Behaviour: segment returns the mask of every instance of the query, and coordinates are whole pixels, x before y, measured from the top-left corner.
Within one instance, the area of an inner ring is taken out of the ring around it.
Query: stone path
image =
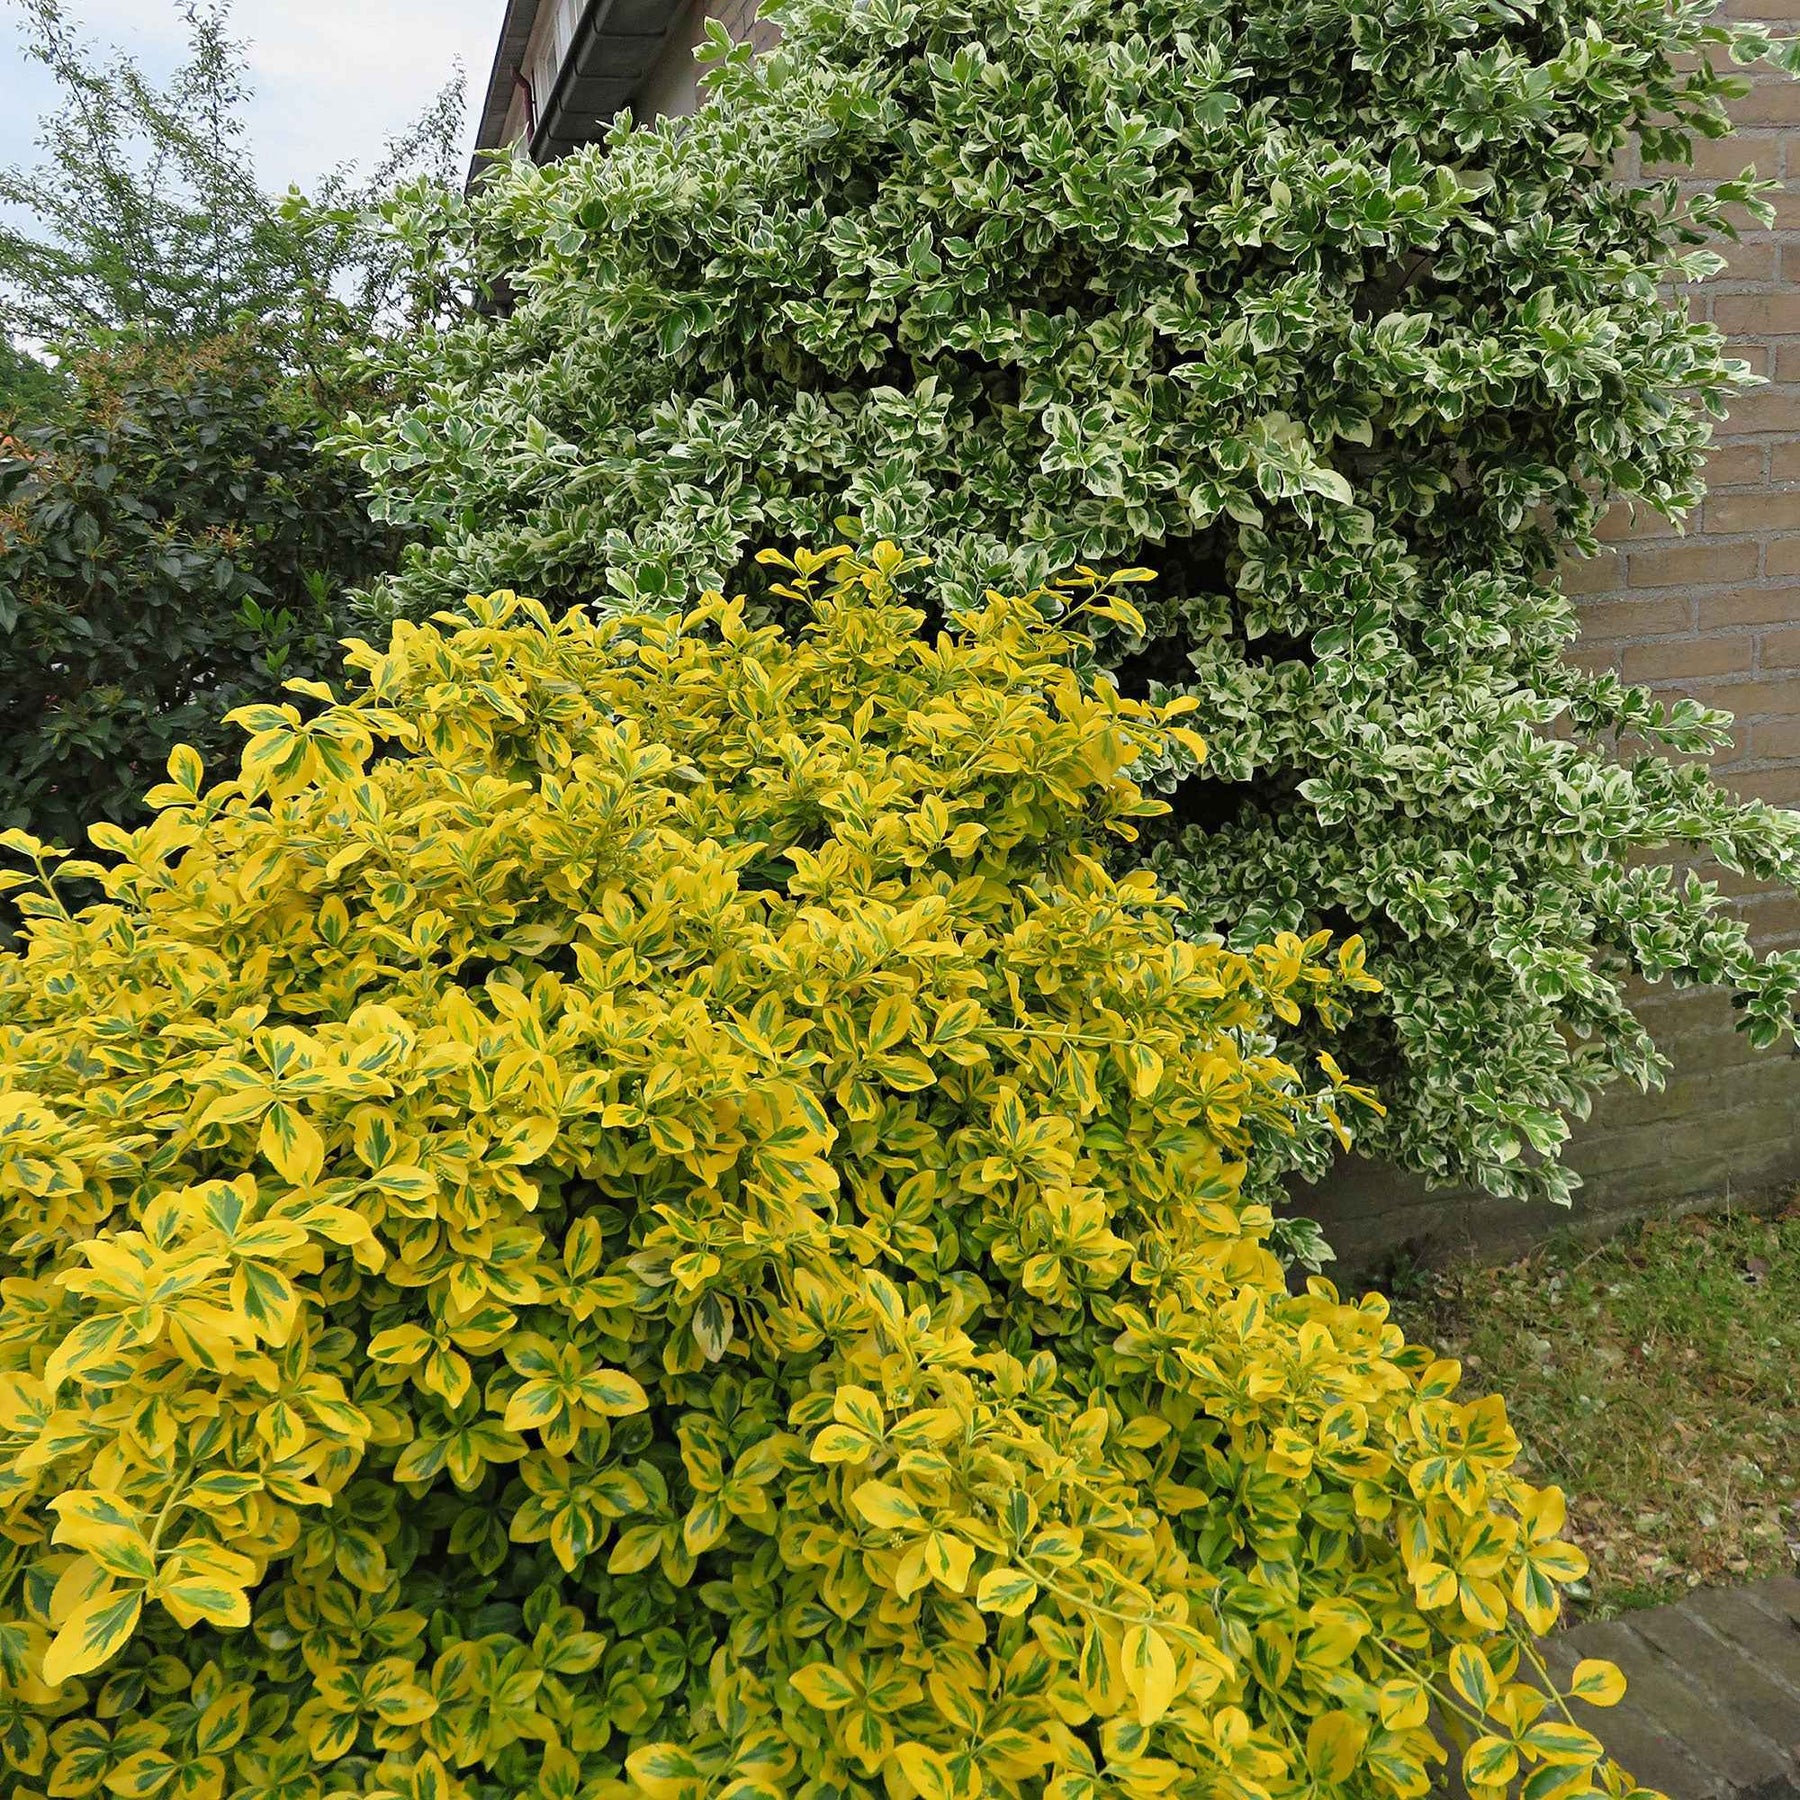
[[[1608,1713],[1584,1712],[1584,1722],[1606,1742],[1610,1752],[1636,1779],[1676,1800],[1800,1800],[1800,1579],[1776,1578],[1742,1590],[1697,1590],[1679,1604],[1629,1614],[1612,1622],[1584,1625],[1550,1639],[1545,1648],[1550,1668],[1561,1677],[1582,1657],[1603,1657],[1618,1663],[1629,1680],[1627,1699]]]

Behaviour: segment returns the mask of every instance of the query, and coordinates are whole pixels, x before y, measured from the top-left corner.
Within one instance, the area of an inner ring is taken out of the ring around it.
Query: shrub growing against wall
[[[1552,573],[1560,550],[1586,548],[1609,495],[1676,515],[1694,503],[1708,422],[1746,381],[1713,332],[1659,298],[1658,284],[1717,268],[1700,236],[1761,192],[1747,180],[1700,199],[1612,180],[1614,155],[1633,138],[1662,163],[1723,132],[1731,62],[1769,48],[1758,28],[1711,22],[1700,1],[1583,0],[1393,8],[1382,1],[784,0],[782,47],[758,62],[715,41],[712,102],[697,118],[629,132],[551,169],[502,168],[473,209],[468,253],[508,279],[517,310],[433,342],[415,374],[435,384],[420,404],[350,431],[386,515],[436,539],[375,602],[417,614],[475,587],[516,586],[562,601],[656,603],[735,570],[768,537],[834,541],[840,515],[931,548],[958,604],[1071,567],[1143,559],[1161,570],[1143,629],[1107,627],[1095,648],[1134,692],[1189,691],[1214,754],[1203,774],[1172,756],[1152,859],[1199,924],[1254,939],[1326,925],[1365,931],[1386,990],[1352,1042],[1392,1109],[1368,1143],[1437,1179],[1562,1198],[1565,1123],[1608,1080],[1658,1078],[1658,1056],[1620,996],[1626,973],[1729,985],[1759,1043],[1787,1031],[1800,966],[1759,962],[1707,890],[1639,855],[1673,845],[1768,879],[1796,873],[1796,821],[1727,799],[1700,770],[1664,760],[1722,742],[1723,719],[1565,666],[1577,622]]]
[[[813,626],[797,642],[714,596],[678,620],[595,623],[501,594],[352,654],[356,696],[315,712],[256,705],[236,776],[208,787],[196,755],[175,751],[148,827],[100,833],[107,901],[75,917],[37,888],[27,955],[0,957],[0,1184],[11,1268],[0,1326],[0,1678],[7,1793],[510,1800],[1144,1794],[1422,1795],[1448,1719],[1484,1796],[1532,1770],[1532,1797],[1631,1789],[1572,1713],[1618,1697],[1617,1672],[1587,1663],[1559,1700],[1532,1686],[1529,1642],[1584,1564],[1559,1538],[1561,1495],[1521,1481],[1501,1404],[1459,1394],[1459,1372],[1320,1281],[1289,1295],[1243,1169],[1273,1134],[1318,1132],[1365,1105],[1330,1064],[1301,1075],[1270,1054],[1272,1017],[1336,1019],[1368,983],[1356,944],[1279,937],[1245,955],[1182,939],[1152,878],[1106,874],[1103,848],[1156,812],[1130,772],[1182,730],[1170,714],[1079,685],[1036,600],[984,602],[962,636],[925,643],[886,549],[869,562],[800,563],[781,596]],[[1127,619],[1107,589],[1073,597]]]
[[[60,423],[0,442],[0,828],[23,827],[66,846],[83,844],[90,820],[141,821],[141,798],[178,742],[215,755],[232,735],[221,722],[231,707],[271,691],[286,677],[322,674],[337,662],[344,585],[369,578],[392,561],[394,534],[368,520],[356,474],[318,452],[316,428],[291,415],[277,361],[248,338],[228,338],[185,349],[126,345],[82,359]]]

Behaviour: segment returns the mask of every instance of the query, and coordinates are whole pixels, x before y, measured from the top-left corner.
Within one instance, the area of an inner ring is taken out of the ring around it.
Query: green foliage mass
[[[0,429],[46,422],[58,413],[66,396],[64,381],[59,373],[38,356],[18,348],[8,339],[0,337]]]
[[[1560,1537],[1563,1496],[1522,1481],[1501,1402],[1459,1394],[1459,1371],[1320,1280],[1289,1294],[1244,1162],[1272,1134],[1316,1134],[1364,1108],[1329,1063],[1303,1074],[1272,1054],[1271,1023],[1313,1011],[1328,1028],[1369,984],[1356,943],[1280,938],[1245,955],[1181,937],[1150,873],[1107,874],[1103,852],[1160,810],[1134,778],[1181,716],[1079,681],[1038,597],[991,599],[935,642],[896,590],[906,559],[884,546],[866,562],[803,558],[780,596],[810,628],[790,635],[713,594],[678,618],[561,616],[505,593],[352,652],[348,701],[248,708],[237,773],[208,787],[198,755],[177,749],[141,832],[99,828],[104,901],[71,917],[54,876],[26,892],[27,951],[0,957],[0,1200],[9,1260],[0,1360],[0,1794],[260,1800],[1155,1800],[1340,1800],[1424,1796],[1449,1735],[1478,1796],[1647,1795],[1607,1761],[1576,1708],[1618,1699],[1618,1671],[1592,1661],[1551,1683],[1530,1646],[1586,1564]],[[1105,589],[1063,597],[1115,614]]]
[[[1176,755],[1155,783],[1175,801],[1150,853],[1196,925],[1254,939],[1322,925],[1365,932],[1386,990],[1350,1043],[1392,1110],[1365,1144],[1439,1180],[1566,1199],[1559,1144],[1600,1085],[1660,1079],[1660,1057],[1621,996],[1627,974],[1728,985],[1759,1044],[1788,1031],[1800,956],[1760,962],[1710,889],[1644,854],[1668,846],[1770,879],[1800,871],[1800,824],[1667,759],[1721,743],[1725,719],[1565,665],[1577,618],[1553,575],[1559,552],[1587,549],[1610,497],[1677,514],[1695,503],[1709,422],[1749,378],[1661,289],[1720,266],[1702,242],[1730,205],[1767,206],[1753,177],[1683,200],[1669,183],[1615,181],[1614,158],[1635,142],[1647,163],[1681,163],[1695,138],[1723,134],[1730,62],[1772,51],[1760,29],[1710,22],[1699,0],[1449,0],[1428,7],[1361,0],[785,0],[782,47],[757,62],[714,37],[711,100],[697,117],[632,130],[548,170],[502,165],[443,241],[517,304],[420,344],[420,401],[347,431],[388,517],[434,540],[370,605],[415,616],[475,588],[516,587],[561,602],[651,605],[737,572],[755,543],[889,534],[935,555],[952,605],[1072,567],[1144,560],[1160,569],[1143,630],[1101,628],[1094,653],[1136,693],[1191,692],[1213,753],[1203,777]]]
[[[337,665],[343,588],[391,565],[395,534],[368,521],[356,472],[319,454],[315,428],[294,417],[287,376],[267,349],[250,340],[226,339],[184,350],[119,346],[76,363],[62,421],[0,443],[0,827],[22,827],[65,845],[82,845],[90,821],[142,821],[141,796],[177,742],[217,752],[229,738],[223,715],[289,677],[322,673]]]
[[[40,126],[41,163],[0,173],[0,508],[0,823],[78,845],[90,820],[141,820],[140,796],[177,741],[219,750],[224,713],[291,676],[324,673],[336,664],[345,589],[391,565],[398,535],[368,520],[359,478],[318,451],[320,429],[377,392],[359,354],[435,301],[400,245],[373,229],[369,211],[410,174],[447,167],[461,119],[456,84],[362,176],[343,166],[305,195],[265,193],[246,149],[246,52],[231,38],[229,0],[198,0],[170,8],[187,29],[187,55],[166,80],[154,80],[125,52],[100,53],[82,38],[62,0],[19,0],[21,49],[55,81],[57,99]]]
[[[292,370],[316,379],[407,306],[412,271],[392,239],[372,228],[371,213],[395,187],[424,178],[448,179],[455,170],[463,110],[459,73],[420,118],[386,145],[374,169],[360,174],[347,163],[326,174],[309,193],[270,194],[260,185],[248,144],[245,114],[251,95],[246,50],[231,36],[231,0],[187,0],[168,8],[187,33],[186,57],[163,81],[122,50],[103,52],[84,39],[64,0],[15,0],[20,51],[55,83],[56,98],[39,125],[40,163],[0,170],[0,329],[12,340],[75,354],[118,333],[161,344],[203,342],[252,323],[265,343],[279,344]],[[34,355],[19,372],[1,367],[0,417],[44,423],[43,365]]]

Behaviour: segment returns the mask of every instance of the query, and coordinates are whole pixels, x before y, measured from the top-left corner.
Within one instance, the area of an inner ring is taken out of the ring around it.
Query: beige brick
[[[1742,907],[1756,900],[1776,894],[1783,894],[1791,891],[1782,886],[1759,880],[1747,874],[1715,867],[1708,870],[1707,877],[1718,889],[1721,895],[1741,911]]]
[[[1783,168],[1783,133],[1772,130],[1737,132],[1727,139],[1694,141],[1691,167],[1669,164],[1647,165],[1643,172],[1650,179],[1660,179],[1672,174],[1679,176],[1694,175],[1715,180],[1737,176],[1746,165],[1753,164],[1764,178],[1778,176]]]
[[[1670,597],[1654,599],[1619,598],[1594,600],[1583,605],[1580,614],[1584,637],[1596,641],[1658,637],[1688,632],[1693,624],[1694,603],[1685,597]]]
[[[1770,576],[1784,576],[1800,574],[1800,540],[1792,536],[1785,536],[1768,543],[1765,552],[1765,571]]]
[[[1787,442],[1775,444],[1770,450],[1770,480],[1775,483],[1800,482],[1800,439],[1791,439]]]
[[[1735,243],[1723,242],[1713,246],[1727,258],[1728,268],[1717,280],[1722,283],[1752,284],[1773,282],[1776,274],[1778,246],[1764,238],[1754,238]],[[1705,298],[1713,298],[1709,290]]]
[[[1752,727],[1750,735],[1750,755],[1755,760],[1800,759],[1800,717],[1759,722]]]
[[[1778,768],[1749,771],[1732,776],[1727,784],[1733,792],[1746,799],[1760,799],[1781,807],[1793,807],[1800,802],[1800,769]]]
[[[1628,647],[1623,658],[1623,675],[1631,682],[1651,683],[1684,682],[1695,677],[1725,675],[1750,671],[1754,641],[1747,633],[1707,638],[1673,638]]]
[[[1784,76],[1760,75],[1753,79],[1750,93],[1732,105],[1732,114],[1738,124],[1747,126],[1800,123],[1800,82]]]
[[[1565,593],[1574,596],[1615,592],[1623,583],[1623,558],[1616,552],[1603,552],[1593,557],[1564,563],[1560,570],[1562,588]]]
[[[1746,365],[1751,374],[1767,379],[1772,375],[1776,360],[1770,344],[1749,342],[1734,337],[1729,343],[1729,354]]]
[[[1743,626],[1800,622],[1800,588],[1785,586],[1746,587],[1731,591],[1701,596],[1698,605],[1697,626],[1703,633]],[[1770,546],[1771,558],[1777,546]]]
[[[1765,669],[1789,669],[1800,668],[1800,627],[1764,634],[1760,641],[1760,666]]]
[[[1718,544],[1699,542],[1672,548],[1634,551],[1628,557],[1628,578],[1631,586],[1722,585],[1753,579],[1757,573],[1758,546],[1752,543]]]
[[[1766,388],[1741,395],[1730,405],[1729,430],[1735,435],[1778,433],[1789,436],[1800,434],[1800,391],[1784,388]]]
[[[1720,998],[1716,993],[1696,988],[1677,988],[1665,983],[1649,983],[1632,976],[1624,985],[1627,1002],[1644,1016],[1644,1021],[1660,1044],[1677,1035],[1700,1035],[1719,1029],[1722,1010]]]
[[[1702,679],[1689,684],[1687,691],[1704,704],[1733,713],[1740,720],[1800,714],[1800,682],[1790,677],[1772,677],[1767,679],[1723,680]]]
[[[1728,1029],[1716,1029],[1720,1022],[1715,1017],[1705,1020],[1713,1029],[1689,1030],[1680,1034],[1676,1054],[1677,1066],[1683,1076],[1696,1076],[1723,1070],[1738,1070],[1757,1067],[1755,1052],[1742,1035]]]
[[[1778,934],[1786,935],[1800,930],[1800,898],[1791,889],[1753,898],[1737,908],[1738,915],[1757,937],[1764,938]]]
[[[1634,507],[1625,502],[1615,502],[1600,521],[1597,533],[1602,542],[1618,542],[1674,538],[1681,535],[1676,525],[1650,508],[1643,506]]]
[[[1756,911],[1746,921],[1754,943],[1764,951],[1780,947],[1791,947],[1800,936],[1800,904],[1791,897],[1783,902],[1771,902],[1766,912]],[[1776,803],[1786,805],[1786,801],[1778,797]]]
[[[1800,488],[1708,498],[1704,511],[1704,528],[1710,535],[1800,529]]]
[[[1776,348],[1772,372],[1773,379],[1786,383],[1800,382],[1800,338],[1783,342]]]
[[[1705,478],[1709,488],[1714,490],[1742,486],[1760,486],[1767,479],[1768,453],[1763,445],[1755,443],[1733,443],[1717,445],[1708,452],[1705,467]],[[1795,457],[1796,468],[1800,470],[1800,454]],[[1800,480],[1799,473],[1793,479]]]
[[[1589,674],[1600,674],[1608,671],[1617,672],[1619,666],[1620,646],[1582,636],[1563,650],[1562,657],[1565,662]]]

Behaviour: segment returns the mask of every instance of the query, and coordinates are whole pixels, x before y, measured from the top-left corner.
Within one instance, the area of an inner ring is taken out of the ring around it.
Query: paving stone
[[[1663,1734],[1644,1715],[1622,1704],[1602,1726],[1584,1717],[1583,1724],[1600,1736],[1612,1758],[1639,1784],[1676,1800],[1742,1800],[1743,1790],[1734,1789],[1722,1775],[1704,1769],[1686,1748]],[[1788,1800],[1778,1789],[1767,1800]]]
[[[1800,1628],[1800,1578],[1781,1576],[1766,1580],[1745,1591],[1746,1596],[1754,1604],[1776,1617],[1785,1617]]]
[[[1556,1633],[1539,1647],[1552,1678],[1563,1684],[1581,1657],[1603,1657],[1618,1663],[1628,1678],[1627,1698],[1616,1709],[1575,1708],[1581,1721],[1605,1742],[1612,1757],[1639,1782],[1676,1800],[1800,1800],[1800,1579],[1782,1577],[1745,1590],[1698,1591],[1675,1605]],[[1455,1800],[1462,1788],[1442,1780],[1435,1792]]]
[[[1723,1707],[1717,1697],[1688,1681],[1677,1662],[1631,1630],[1624,1621],[1579,1627],[1572,1635],[1586,1654],[1609,1658],[1624,1670],[1628,1683],[1627,1706],[1636,1717],[1653,1720],[1657,1733],[1675,1739],[1692,1761],[1726,1784],[1719,1790],[1727,1794],[1789,1779],[1794,1767],[1784,1748]],[[1632,1770],[1638,1778],[1679,1800],[1687,1799],[1654,1762]],[[1689,1619],[1690,1642],[1711,1646],[1697,1621]],[[1604,1742],[1608,1731],[1603,1724],[1594,1729]]]
[[[1743,1592],[1728,1590],[1697,1590],[1684,1605],[1726,1639],[1739,1646],[1767,1672],[1783,1681],[1800,1703],[1800,1631],[1791,1620],[1774,1619]]]
[[[1634,1688],[1623,1703],[1613,1709],[1597,1709],[1576,1702],[1573,1707],[1578,1722],[1601,1738],[1614,1760],[1640,1783],[1661,1791],[1676,1800],[1738,1800],[1724,1776],[1706,1770],[1641,1707]],[[1579,1630],[1557,1634],[1541,1643],[1538,1649],[1552,1678],[1565,1688],[1576,1664],[1585,1656],[1611,1654],[1605,1646],[1586,1644]]]
[[[1690,1681],[1715,1697],[1722,1709],[1742,1718],[1792,1758],[1800,1739],[1800,1697],[1787,1683],[1769,1674],[1747,1649],[1711,1631],[1685,1606],[1652,1610],[1630,1616],[1630,1628],[1671,1659]]]

